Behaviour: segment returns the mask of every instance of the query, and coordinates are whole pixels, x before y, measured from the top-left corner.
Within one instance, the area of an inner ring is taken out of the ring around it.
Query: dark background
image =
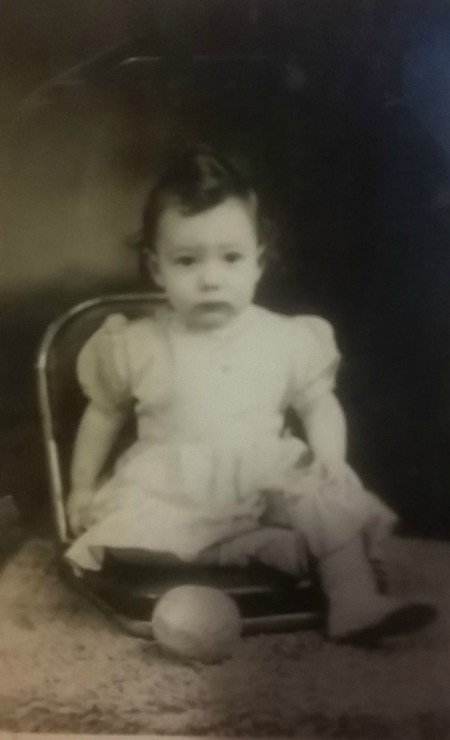
[[[149,184],[162,162],[184,143],[200,138],[220,145],[256,172],[280,229],[284,266],[263,287],[263,300],[279,310],[318,312],[333,321],[345,356],[338,388],[350,420],[350,459],[365,481],[400,511],[408,529],[435,536],[450,535],[450,217],[450,14],[447,3],[427,1],[223,0],[173,0],[169,2],[98,0],[16,0],[0,4],[0,81],[1,253],[0,376],[1,494],[13,493],[24,515],[33,520],[46,497],[46,484],[32,370],[39,340],[47,324],[69,306],[86,297],[141,287],[135,256],[126,243],[139,226],[140,206]]]

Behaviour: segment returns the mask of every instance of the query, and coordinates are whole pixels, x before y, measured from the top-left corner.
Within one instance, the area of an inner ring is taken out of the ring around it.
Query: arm
[[[71,470],[71,482],[72,488],[94,488],[102,468],[118,433],[123,424],[126,414],[122,411],[106,411],[91,403],[86,408],[78,430],[73,454]]]
[[[81,350],[77,360],[77,374],[82,390],[90,401],[85,410],[78,429],[72,459],[70,479],[72,489],[67,500],[67,514],[72,533],[77,534],[88,526],[93,493],[98,484],[98,479],[118,432],[124,421],[130,395],[127,375],[125,337],[124,331],[128,322],[121,314],[108,317],[98,331],[91,336]]]
[[[313,401],[301,410],[300,416],[304,426],[306,437],[315,458],[318,462],[324,463],[327,468],[334,469],[338,468],[345,463],[347,452],[347,426],[343,411],[334,393],[330,392]]]
[[[71,469],[71,491],[68,499],[67,510],[70,526],[75,535],[79,533],[86,523],[86,518],[93,493],[98,481],[98,478],[116,437],[123,424],[126,414],[121,410],[106,410],[90,402],[83,415],[76,437]]]

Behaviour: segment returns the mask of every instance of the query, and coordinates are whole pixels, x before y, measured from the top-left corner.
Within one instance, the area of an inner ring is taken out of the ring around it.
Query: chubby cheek
[[[180,283],[182,275],[177,274],[177,270],[174,270],[172,266],[168,264],[163,260],[155,259],[153,265],[152,272],[155,282],[167,291],[173,290]]]
[[[176,275],[172,274],[170,275],[166,275],[165,282],[165,289],[170,299],[172,296],[175,301],[184,301],[192,299],[192,295],[195,291],[193,275],[183,274]]]
[[[153,278],[158,285],[168,291],[174,286],[183,280],[183,274],[168,259],[157,252],[151,255],[151,261],[150,265]]]

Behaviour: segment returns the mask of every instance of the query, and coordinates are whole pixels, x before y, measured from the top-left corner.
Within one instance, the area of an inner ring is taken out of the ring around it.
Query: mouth
[[[204,312],[209,313],[229,311],[230,309],[230,305],[223,301],[205,301],[198,303],[196,307],[200,312]]]

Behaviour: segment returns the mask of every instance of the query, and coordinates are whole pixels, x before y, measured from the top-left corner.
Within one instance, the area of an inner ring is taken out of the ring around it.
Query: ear
[[[158,287],[163,289],[165,288],[164,281],[162,277],[160,267],[159,260],[157,256],[153,251],[149,255],[149,264],[151,275],[155,283]]]
[[[259,277],[261,277],[266,267],[267,263],[267,251],[265,243],[260,243],[257,248],[258,250],[258,264],[260,273]]]

